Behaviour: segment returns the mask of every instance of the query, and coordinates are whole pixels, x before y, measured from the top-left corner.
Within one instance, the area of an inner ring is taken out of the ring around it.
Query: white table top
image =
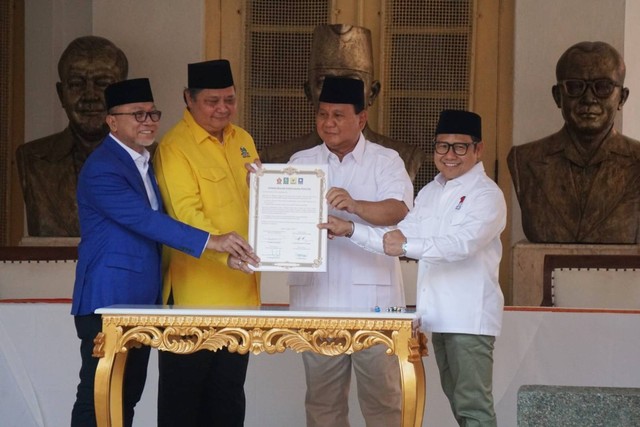
[[[381,307],[379,313],[372,309],[351,309],[323,308],[291,309],[287,306],[234,307],[203,307],[152,305],[114,305],[96,310],[95,314],[118,315],[165,315],[212,316],[239,316],[268,317],[279,316],[283,317],[328,318],[373,319],[371,318],[406,320],[419,318],[414,309],[403,312],[393,312]]]

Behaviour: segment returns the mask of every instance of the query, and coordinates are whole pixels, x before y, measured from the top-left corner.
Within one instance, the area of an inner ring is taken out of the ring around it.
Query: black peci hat
[[[111,84],[105,90],[105,97],[106,105],[108,110],[114,107],[125,104],[147,102],[154,102],[152,93],[150,83],[148,78],[139,78],[135,79],[125,80]]]
[[[230,87],[234,85],[232,73],[229,61],[224,59],[220,59],[196,63],[188,64],[188,88],[193,89],[221,89]]]
[[[320,102],[343,104],[351,104],[355,106],[357,111],[361,111],[364,107],[364,83],[362,80],[344,77],[335,77],[328,76],[324,80],[322,89],[319,98]]]
[[[460,110],[443,110],[440,114],[439,120],[436,129],[435,134],[458,134],[469,135],[480,141],[482,140],[481,123],[481,117],[477,114],[472,112]]]

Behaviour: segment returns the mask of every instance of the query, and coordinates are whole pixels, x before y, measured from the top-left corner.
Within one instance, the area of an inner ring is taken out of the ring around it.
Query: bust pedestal
[[[525,240],[515,244],[512,251],[512,294],[514,306],[540,306],[543,296],[543,276],[544,258],[546,254],[561,255],[640,255],[640,245],[607,245],[585,244],[557,244],[531,243]]]

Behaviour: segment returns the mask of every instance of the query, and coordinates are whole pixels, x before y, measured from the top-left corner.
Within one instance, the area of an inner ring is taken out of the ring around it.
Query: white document
[[[261,168],[250,176],[249,242],[261,261],[256,271],[303,271],[326,272],[327,231],[319,229],[316,225],[327,221],[327,165],[309,165],[263,164]]]

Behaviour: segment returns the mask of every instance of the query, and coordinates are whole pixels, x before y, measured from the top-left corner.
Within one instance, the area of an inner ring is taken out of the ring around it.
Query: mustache
[[[74,109],[75,111],[83,113],[106,113],[107,111],[105,102],[100,101],[80,101],[75,104]]]
[[[597,106],[589,106],[587,107],[582,107],[577,109],[577,113],[580,114],[600,114],[604,111],[601,107]]]

